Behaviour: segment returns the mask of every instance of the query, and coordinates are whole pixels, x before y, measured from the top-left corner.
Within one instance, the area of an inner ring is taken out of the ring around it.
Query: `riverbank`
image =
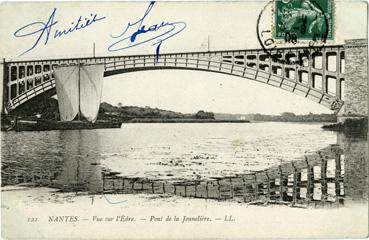
[[[184,118],[178,119],[166,119],[156,118],[138,118],[134,119],[123,121],[123,123],[250,123],[250,121],[246,120],[227,120],[207,119],[188,119]]]
[[[357,205],[346,208],[317,209],[313,208],[303,209],[284,206],[256,206],[238,202],[209,200],[152,194],[118,194],[90,195],[86,193],[65,193],[49,188],[37,188],[9,186],[2,188],[2,218],[7,220],[2,222],[2,236],[7,239],[32,238],[101,238],[118,239],[123,237],[131,239],[143,238],[152,239],[161,239],[176,236],[183,238],[195,239],[204,237],[209,238],[295,238],[337,238],[341,237],[360,238],[367,236],[367,205]]]
[[[323,129],[335,131],[339,132],[343,132],[349,134],[363,133],[364,134],[368,132],[368,117],[362,117],[360,118],[348,118],[343,121],[344,122],[339,122],[334,124],[324,125],[322,127]]]

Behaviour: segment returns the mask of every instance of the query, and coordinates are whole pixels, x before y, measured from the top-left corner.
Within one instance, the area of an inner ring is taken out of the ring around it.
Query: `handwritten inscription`
[[[184,30],[187,26],[185,22],[175,22],[161,21],[157,23],[147,23],[147,19],[155,4],[155,1],[151,1],[141,18],[136,21],[129,22],[118,34],[112,34],[110,35],[113,40],[108,47],[108,52],[115,52],[145,44],[150,44],[157,47],[156,48],[157,61],[160,52],[160,48],[163,42],[175,36]],[[93,25],[107,18],[104,16],[100,16],[96,13],[91,13],[90,16],[79,16],[67,26],[61,26],[61,23],[57,19],[57,8],[54,8],[46,21],[33,21],[21,27],[14,32],[14,37],[19,38],[32,38],[32,45],[18,56],[21,56],[33,50],[39,45],[47,45],[49,41],[59,39],[67,36],[75,32],[80,31]]]
[[[178,34],[184,30],[187,26],[185,22],[171,22],[161,21],[160,23],[146,24],[146,19],[154,6],[155,2],[153,0],[149,5],[144,14],[140,19],[134,22],[129,22],[124,29],[120,33],[115,35],[111,35],[111,38],[114,39],[113,43],[108,46],[108,51],[112,52],[119,51],[130,48],[138,46],[143,44],[150,43],[154,46],[156,46],[156,52],[157,58],[160,51],[160,47],[163,42],[168,39]]]
[[[23,26],[14,32],[14,36],[18,38],[32,37],[34,40],[32,46],[19,55],[21,56],[28,52],[32,50],[37,46],[42,43],[45,45],[47,45],[50,39],[56,39],[64,37],[70,34],[84,29],[91,26],[97,22],[105,19],[105,16],[100,17],[97,13],[91,13],[90,16],[81,16],[77,17],[75,21],[71,22],[69,26],[65,27],[60,26],[59,22],[56,18],[57,8],[54,8],[51,14],[45,22],[36,21],[27,24]]]

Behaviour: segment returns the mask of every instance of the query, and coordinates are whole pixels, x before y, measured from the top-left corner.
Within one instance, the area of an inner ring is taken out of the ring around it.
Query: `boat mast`
[[[210,52],[210,38],[208,34],[208,52]]]
[[[93,58],[95,58],[95,42],[93,42]]]

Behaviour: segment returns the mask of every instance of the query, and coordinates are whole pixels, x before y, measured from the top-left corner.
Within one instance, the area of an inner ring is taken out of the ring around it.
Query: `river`
[[[298,204],[320,206],[322,202],[342,206],[351,201],[367,201],[367,182],[368,146],[366,137],[350,137],[321,129],[322,124],[260,122],[258,123],[215,123],[123,124],[121,129],[113,129],[31,132],[1,132],[2,162],[2,186],[10,185],[57,188],[65,192],[86,192],[91,194],[105,192],[111,192],[131,194],[138,193],[168,193],[188,197],[212,198],[221,200],[234,199],[238,196],[240,201],[251,202],[278,202]]]

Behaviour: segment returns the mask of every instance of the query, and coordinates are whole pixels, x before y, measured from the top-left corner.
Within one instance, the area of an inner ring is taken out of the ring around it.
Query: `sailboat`
[[[76,65],[61,66],[54,69],[54,73],[59,106],[60,117],[61,121],[74,121],[77,115],[79,122],[83,118],[87,121],[93,123],[96,121],[102,94],[102,83],[104,68],[102,64],[91,64],[87,65],[79,63]]]
[[[85,129],[108,128],[121,128],[121,122],[116,122],[97,120],[98,113],[101,101],[103,81],[104,67],[102,64],[87,64],[79,63],[77,64],[55,66],[54,73],[59,109],[60,121],[38,120],[37,123],[32,125],[28,124],[28,126],[20,130],[44,130],[67,129]]]

